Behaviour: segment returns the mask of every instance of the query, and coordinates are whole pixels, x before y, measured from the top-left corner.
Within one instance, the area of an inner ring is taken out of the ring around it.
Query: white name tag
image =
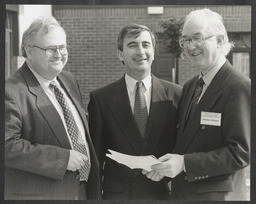
[[[200,124],[203,125],[221,126],[221,113],[207,112],[201,112],[201,119]]]

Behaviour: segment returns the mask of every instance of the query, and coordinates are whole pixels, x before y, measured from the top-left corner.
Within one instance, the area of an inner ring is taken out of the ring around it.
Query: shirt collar
[[[137,80],[136,80],[128,75],[126,74],[125,73],[125,78],[126,84],[128,88],[131,93],[134,93],[136,89],[136,86]],[[144,82],[143,83],[145,87],[146,91],[150,90],[151,85],[151,81],[152,77],[150,73],[147,77],[140,81]]]
[[[203,77],[204,83],[208,86],[209,86],[211,82],[219,70],[224,64],[226,62],[226,58],[223,56],[218,62],[215,67],[211,69],[205,74],[203,75],[200,71],[199,78],[202,77]]]

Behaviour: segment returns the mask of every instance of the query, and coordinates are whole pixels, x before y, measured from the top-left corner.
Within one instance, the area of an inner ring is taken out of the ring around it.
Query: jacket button
[[[74,177],[78,180],[80,180],[80,175],[78,174]]]
[[[78,200],[78,196],[76,196],[78,195],[74,196],[74,200]]]
[[[201,125],[201,129],[204,130],[207,128],[203,125],[202,127]]]
[[[202,176],[202,179],[205,179],[205,176]]]
[[[199,178],[195,177],[195,181],[196,180]]]
[[[200,181],[201,177],[201,176],[199,176],[198,178]]]

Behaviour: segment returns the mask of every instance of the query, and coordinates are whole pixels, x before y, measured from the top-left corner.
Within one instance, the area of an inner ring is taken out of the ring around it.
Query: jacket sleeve
[[[90,101],[88,105],[89,121],[89,127],[92,141],[98,158],[100,167],[100,174],[102,179],[103,174],[103,170],[105,159],[105,153],[106,151],[104,133],[103,128],[104,130],[103,123],[101,113],[98,103],[93,93],[91,93],[90,96]]]
[[[25,139],[23,134],[25,134],[23,130],[23,114],[21,110],[22,108],[12,94],[10,94],[14,91],[8,91],[8,88],[6,88],[5,95],[5,167],[17,169],[36,174],[59,180],[63,178],[66,172],[66,169],[69,157],[69,149],[63,149],[59,147],[50,145],[45,145],[31,142],[33,141],[32,136],[25,136],[31,139]],[[33,127],[31,127],[30,133],[33,134]]]
[[[185,164],[188,181],[192,182],[197,180],[199,176],[204,178],[208,178],[227,174],[231,174],[245,167],[249,164],[250,156],[250,137],[251,133],[250,128],[251,128],[250,124],[250,101],[251,97],[250,88],[250,83],[245,83],[240,86],[235,87],[230,94],[226,104],[223,105],[221,129],[221,133],[223,138],[223,146],[217,149],[213,149],[207,152],[200,152],[185,154]]]

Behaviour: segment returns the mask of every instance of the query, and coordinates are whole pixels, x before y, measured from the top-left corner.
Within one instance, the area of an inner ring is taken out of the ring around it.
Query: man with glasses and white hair
[[[194,10],[186,17],[181,37],[179,41],[182,48],[184,56],[190,60],[192,68],[198,70],[198,74],[187,81],[184,86],[182,96],[178,107],[179,123],[178,131],[174,154],[167,154],[159,158],[162,164],[151,166],[155,171],[147,172],[142,172],[149,178],[156,181],[161,180],[164,176],[172,178],[171,184],[172,198],[180,200],[246,200],[245,174],[244,169],[249,163],[250,159],[250,119],[251,79],[235,70],[225,57],[233,46],[229,41],[226,30],[223,24],[222,18],[219,14],[208,9]]]
[[[66,34],[64,30],[53,17],[36,19],[24,33],[22,40],[22,51],[23,55],[26,59],[25,64],[6,80],[5,103],[5,200],[73,200],[100,199],[100,190],[98,161],[90,138],[87,121],[78,84],[71,73],[62,70],[68,61],[68,46],[66,42]]]

